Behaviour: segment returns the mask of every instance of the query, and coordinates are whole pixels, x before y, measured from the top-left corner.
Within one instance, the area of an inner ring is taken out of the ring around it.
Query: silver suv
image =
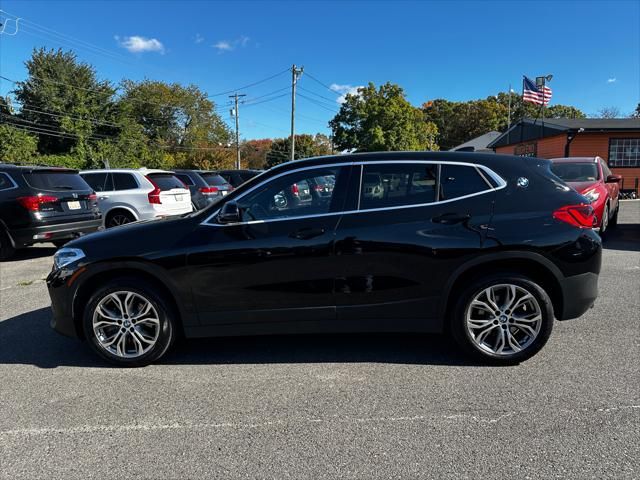
[[[98,203],[103,215],[105,228],[108,228],[139,220],[143,220],[191,212],[193,207],[189,190],[171,171],[144,168],[139,170],[131,169],[86,170],[80,172],[81,177],[94,189],[98,197]]]

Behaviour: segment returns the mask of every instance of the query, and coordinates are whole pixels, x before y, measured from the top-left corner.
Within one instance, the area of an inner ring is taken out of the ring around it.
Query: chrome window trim
[[[462,162],[427,160],[378,160],[374,161],[358,161],[301,167],[277,174],[262,182],[243,193],[237,200],[242,198],[249,193],[271,181],[282,176],[302,171],[320,168],[326,168],[361,165],[359,192],[361,194],[363,169],[364,165],[375,164],[402,163],[417,164],[434,164],[439,165],[446,164],[466,166],[481,170],[495,180],[498,186],[494,187],[481,175],[489,187],[489,189],[448,200],[437,200],[433,202],[407,205],[402,205],[369,209],[360,209],[360,194],[358,198],[358,210],[353,210],[287,217],[222,224],[209,222],[219,214],[219,209],[214,212],[201,223],[201,225],[219,227],[260,224],[273,222],[340,215],[347,215],[366,212],[372,212],[422,207],[453,202],[501,190],[507,186],[507,182],[491,169],[483,165],[466,162]]]
[[[7,188],[1,189],[0,190],[1,192],[8,191],[13,189],[17,189],[18,187],[17,183],[15,181],[12,177],[8,172],[0,172],[0,175],[4,175],[5,177],[9,179],[10,182],[13,186]]]

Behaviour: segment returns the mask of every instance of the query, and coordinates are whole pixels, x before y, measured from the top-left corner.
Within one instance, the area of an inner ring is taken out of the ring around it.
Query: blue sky
[[[306,73],[301,77],[296,121],[298,133],[328,132],[326,123],[339,107],[339,93],[329,91],[314,79],[328,86],[339,85],[342,91],[371,82],[379,84],[389,80],[403,86],[410,101],[417,106],[434,97],[461,100],[481,98],[507,90],[509,83],[519,92],[523,73],[532,76],[552,73],[553,103],[572,104],[593,115],[602,107],[615,106],[628,115],[640,100],[640,1],[445,2],[327,1],[252,2],[160,1],[30,1],[0,0],[0,9],[25,19],[14,36],[15,22],[9,20],[0,39],[0,70],[4,76],[19,80],[27,75],[23,64],[35,46],[73,48],[81,60],[94,64],[100,77],[116,83],[124,78],[160,80],[196,84],[209,94],[235,89],[286,70],[294,63],[304,66]],[[290,97],[286,95],[291,76],[285,72],[268,81],[242,90],[248,102],[240,108],[241,133],[244,138],[285,137],[289,130]],[[0,91],[4,96],[14,85],[1,80]],[[229,99],[224,95],[212,98],[221,106]],[[227,110],[220,108],[226,121],[232,124]],[[253,106],[250,99],[276,92],[257,100]]]

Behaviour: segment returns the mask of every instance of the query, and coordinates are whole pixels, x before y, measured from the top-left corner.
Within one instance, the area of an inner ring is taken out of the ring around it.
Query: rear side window
[[[176,174],[176,177],[184,183],[185,185],[192,186],[194,185],[194,183],[190,176],[185,174]]]
[[[441,164],[440,189],[439,200],[449,200],[488,190],[491,188],[474,167],[461,165]]]
[[[23,176],[28,185],[34,189],[52,191],[67,191],[78,190],[85,191],[90,190],[89,186],[81,177],[77,172],[66,172],[42,170],[43,171],[35,171],[28,173],[24,173]]]
[[[220,175],[215,173],[202,173],[201,175],[207,183],[208,185],[213,186],[219,186],[224,185],[228,183],[228,181]]]
[[[437,170],[437,165],[431,164],[412,164],[395,163],[379,165],[374,164],[364,165],[360,195],[360,209],[368,209],[428,203],[434,202],[436,198]]]
[[[120,173],[116,172],[112,174],[114,190],[126,190],[135,189],[139,187],[133,175],[129,173]]]
[[[110,174],[107,172],[101,172],[99,173],[89,173],[81,175],[83,179],[87,182],[92,189],[96,192],[112,191],[113,187]]]
[[[184,189],[185,186],[175,175],[166,173],[153,173],[146,176],[162,191],[166,191],[174,189]]]
[[[12,181],[7,174],[0,172],[0,190],[6,190],[14,187],[14,185]]]

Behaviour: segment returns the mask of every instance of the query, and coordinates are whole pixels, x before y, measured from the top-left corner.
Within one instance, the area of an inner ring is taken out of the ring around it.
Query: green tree
[[[306,134],[295,135],[295,159],[307,158],[309,157],[327,155],[331,153],[330,145],[326,143],[327,135],[318,134],[314,135]],[[266,153],[266,168],[270,168],[279,164],[290,160],[291,152],[291,144],[290,137],[273,140],[270,150]]]
[[[633,118],[640,118],[640,104],[639,102],[635,110],[631,113],[630,117]]]
[[[37,153],[37,137],[21,129],[4,124],[0,126],[0,160],[8,163],[23,164],[32,163]]]
[[[273,140],[269,138],[249,140],[242,143],[241,150],[241,156],[243,167],[254,169],[261,169],[265,168],[266,164],[267,153],[269,152],[273,143]]]
[[[372,83],[365,87],[359,88],[357,95],[348,94],[338,113],[330,122],[336,147],[340,150],[373,151],[412,150],[437,150],[436,138],[437,134],[437,126],[431,122],[425,122],[421,110],[413,106],[406,100],[403,89],[396,84],[386,83],[378,88]]]
[[[33,51],[32,57],[25,63],[28,73],[27,81],[20,82],[14,93],[22,108],[16,118],[28,126],[68,135],[62,136],[39,134],[38,149],[41,154],[66,154],[73,153],[84,161],[89,150],[89,142],[91,135],[104,133],[108,128],[99,122],[107,122],[111,115],[115,90],[108,82],[98,80],[94,68],[88,64],[79,62],[73,52],[40,48]]]

